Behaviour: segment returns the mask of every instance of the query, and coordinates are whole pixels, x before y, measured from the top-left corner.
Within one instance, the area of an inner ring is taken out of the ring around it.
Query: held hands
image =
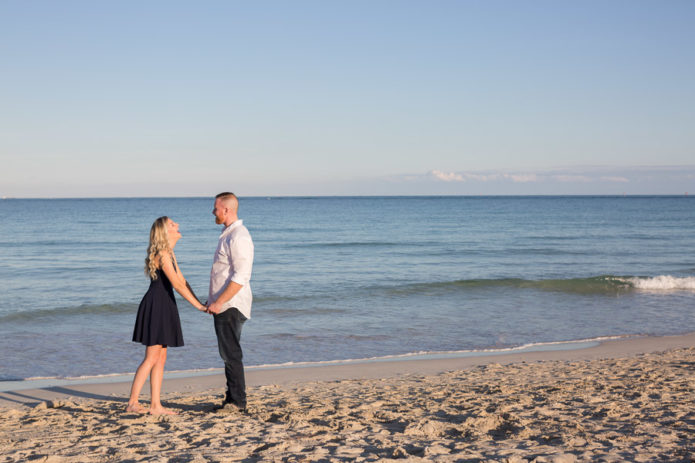
[[[195,305],[196,309],[202,312],[209,313],[210,313],[207,306],[207,301],[204,303],[200,303],[198,300],[198,305]]]
[[[214,302],[215,303],[209,303],[207,300],[204,305],[202,303],[200,307],[196,307],[199,311],[214,315],[219,313],[222,307],[222,305],[218,303]]]
[[[218,302],[214,302],[212,303],[208,303],[207,306],[207,313],[215,315],[220,313],[222,306],[223,305]]]

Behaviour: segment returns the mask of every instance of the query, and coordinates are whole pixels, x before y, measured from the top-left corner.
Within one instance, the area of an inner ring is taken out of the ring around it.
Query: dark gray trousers
[[[227,389],[225,398],[225,402],[230,402],[241,408],[246,408],[246,398],[244,369],[242,361],[243,357],[240,340],[243,323],[248,319],[235,308],[230,308],[219,314],[214,315],[214,324],[218,342],[219,353],[225,364],[225,372]]]

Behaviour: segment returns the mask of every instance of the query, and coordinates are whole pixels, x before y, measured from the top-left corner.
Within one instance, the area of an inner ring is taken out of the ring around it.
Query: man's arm
[[[231,280],[222,293],[217,299],[216,301],[208,305],[208,311],[214,314],[218,314],[222,308],[225,303],[233,298],[243,287],[243,286]]]
[[[224,304],[233,298],[243,287],[250,279],[254,252],[253,243],[250,239],[241,239],[235,240],[230,243],[230,257],[234,267],[234,272],[231,276],[229,282],[220,295],[215,301],[209,302],[207,308],[210,313],[217,314],[222,310]]]

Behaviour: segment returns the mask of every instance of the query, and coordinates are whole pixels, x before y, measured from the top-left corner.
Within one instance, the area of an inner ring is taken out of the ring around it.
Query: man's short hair
[[[234,193],[230,192],[224,192],[216,195],[215,198],[216,199],[220,198],[224,200],[231,198],[237,199],[236,195]]]

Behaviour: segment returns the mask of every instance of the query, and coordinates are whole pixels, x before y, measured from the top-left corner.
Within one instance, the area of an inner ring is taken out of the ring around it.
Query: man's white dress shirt
[[[210,276],[210,283],[208,300],[212,302],[217,300],[231,280],[243,286],[239,292],[224,304],[220,313],[232,307],[237,308],[247,319],[251,318],[252,293],[250,283],[254,253],[254,246],[250,235],[242,220],[237,220],[224,229],[219,238],[218,246],[216,250]]]

